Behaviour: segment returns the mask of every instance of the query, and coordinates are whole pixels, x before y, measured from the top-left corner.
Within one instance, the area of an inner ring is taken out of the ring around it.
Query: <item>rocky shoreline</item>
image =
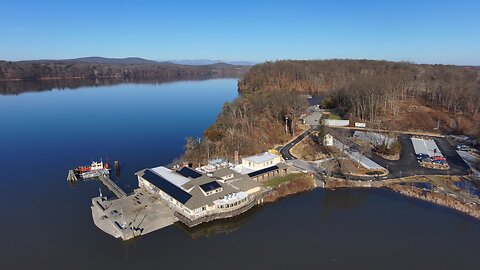
[[[386,187],[405,196],[411,197],[419,199],[438,205],[450,208],[458,211],[473,217],[480,220],[480,208],[475,205],[470,205],[455,198],[442,194],[434,193],[425,191],[415,188],[409,188],[404,186],[398,185],[392,185]]]
[[[416,181],[412,178],[406,178],[404,179],[395,179],[389,180],[368,182],[362,181],[349,181],[341,179],[330,179],[326,181],[325,187],[326,189],[347,188],[386,188],[402,195],[418,199],[455,210],[480,220],[480,207],[474,204],[470,204],[446,194],[442,194],[428,191],[417,188],[413,188],[409,186],[401,185],[399,183],[416,182],[425,182],[423,181]]]

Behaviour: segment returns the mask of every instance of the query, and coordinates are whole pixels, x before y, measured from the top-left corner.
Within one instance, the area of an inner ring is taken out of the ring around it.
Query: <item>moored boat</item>
[[[102,174],[110,174],[109,170],[110,170],[108,163],[104,163],[103,161],[98,162],[94,161],[93,160],[90,166],[80,166],[74,169],[74,172],[76,176],[83,179],[96,177]]]

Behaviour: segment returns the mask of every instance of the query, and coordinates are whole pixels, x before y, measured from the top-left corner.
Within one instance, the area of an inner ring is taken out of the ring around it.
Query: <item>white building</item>
[[[253,156],[242,158],[242,166],[253,171],[255,171],[270,167],[277,164],[281,162],[281,160],[280,156],[266,152],[264,153]]]
[[[326,134],[323,139],[323,145],[326,146],[333,146],[333,139],[334,139],[332,135],[328,134]]]
[[[350,120],[345,120],[327,119],[323,119],[322,122],[324,125],[332,127],[339,127],[348,126],[350,124],[349,121]]]

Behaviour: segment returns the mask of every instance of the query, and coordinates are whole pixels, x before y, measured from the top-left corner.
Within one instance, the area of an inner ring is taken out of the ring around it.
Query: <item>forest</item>
[[[401,105],[415,101],[436,111],[440,110],[449,114],[451,119],[445,122],[456,122],[455,118],[461,116],[474,123],[478,122],[480,103],[480,67],[436,65],[420,65],[411,63],[364,60],[336,60],[296,61],[284,60],[286,61],[269,62],[254,66],[239,83],[239,90],[244,93],[281,90],[314,93],[322,93],[328,97],[324,101],[327,107],[339,109],[347,118],[370,122],[389,120],[406,111]],[[458,123],[444,123],[451,130],[459,127]],[[478,133],[478,127],[474,127],[467,133]],[[436,120],[440,123],[442,116],[433,116],[432,121]]]
[[[164,81],[178,79],[195,79],[207,77],[240,77],[250,68],[246,66],[237,66],[226,64],[218,64],[199,66],[191,66],[174,64],[165,62],[143,61],[108,61],[96,62],[89,60],[73,59],[75,60],[61,60],[57,61],[53,60],[25,61],[14,62],[4,61],[0,61],[0,81],[27,81],[60,80],[76,79],[93,80],[107,78],[114,78],[133,81],[146,80],[152,81],[157,80]]]
[[[188,138],[183,159],[194,163],[203,162],[210,158],[219,157],[232,157],[235,150],[241,155],[247,155],[264,151],[294,136],[298,119],[308,105],[304,93],[325,95],[322,106],[339,111],[345,118],[368,122],[370,126],[390,130],[415,130],[440,132],[463,133],[480,137],[480,68],[438,65],[419,65],[410,63],[362,60],[286,61],[260,63],[252,67],[238,83],[240,95],[234,102],[225,104],[215,123],[204,132],[202,139]],[[292,120],[289,124],[290,129],[285,131],[285,116]]]
[[[299,132],[297,125],[299,118],[308,106],[306,97],[295,92],[285,91],[277,91],[275,92],[256,92],[247,94],[243,94],[233,101],[225,104],[215,123],[204,132],[202,138],[197,139],[192,137],[188,138],[185,147],[185,153],[182,159],[196,164],[201,163],[205,163],[208,159],[220,157],[227,157],[232,158],[236,150],[241,156],[255,154],[266,151],[276,144],[283,143]],[[285,116],[289,117],[287,122]]]

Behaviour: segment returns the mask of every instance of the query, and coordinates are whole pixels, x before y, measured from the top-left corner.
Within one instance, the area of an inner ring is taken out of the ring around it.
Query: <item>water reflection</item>
[[[0,81],[0,95],[16,95],[27,92],[37,92],[48,91],[54,89],[74,89],[86,87],[111,86],[122,84],[136,83],[141,84],[158,84],[181,81],[200,81],[212,79],[229,78],[235,78],[233,77],[207,76],[192,75],[187,76],[181,76],[173,78],[155,79],[137,79],[115,78],[76,79],[48,80],[16,81]]]
[[[322,217],[328,217],[331,213],[338,212],[338,210],[347,211],[363,208],[369,195],[368,193],[364,192],[358,192],[354,189],[343,189],[341,190],[325,190],[325,193],[323,197],[323,202],[319,203],[320,208]]]
[[[259,212],[263,208],[260,206],[256,206],[248,211],[238,216],[232,217],[227,219],[217,220],[206,223],[201,224],[197,226],[190,228],[182,223],[180,222],[175,223],[174,225],[182,230],[193,239],[197,239],[205,237],[210,237],[219,234],[228,234],[233,232],[237,230],[244,225]]]

